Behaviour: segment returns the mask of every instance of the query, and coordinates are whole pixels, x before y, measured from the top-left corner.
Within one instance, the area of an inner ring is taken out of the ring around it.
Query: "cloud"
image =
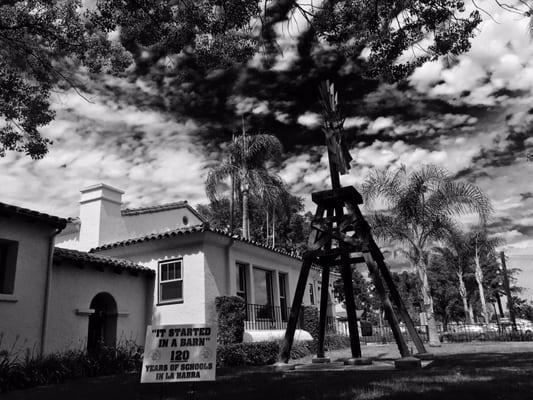
[[[42,130],[44,135],[54,140],[49,153],[44,159],[36,161],[17,153],[10,153],[0,161],[0,167],[6,172],[0,176],[3,201],[9,202],[62,216],[73,216],[77,214],[79,189],[92,183],[105,182],[124,189],[126,193],[124,200],[130,207],[186,199],[194,202],[204,198],[203,187],[206,159],[201,150],[193,142],[193,133],[196,127],[193,122],[179,123],[164,114],[153,111],[145,111],[133,106],[110,102],[97,96],[89,103],[73,92],[68,92],[57,99],[54,105],[57,115],[56,120]]]

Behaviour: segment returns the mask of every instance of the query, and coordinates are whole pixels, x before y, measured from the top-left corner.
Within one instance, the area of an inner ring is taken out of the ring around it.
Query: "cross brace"
[[[398,319],[393,304],[401,317],[419,353],[427,353],[424,345],[418,334],[405,305],[393,281],[392,276],[382,254],[373,237],[369,226],[359,208],[363,198],[353,186],[312,193],[312,199],[317,205],[315,216],[311,225],[312,229],[309,237],[308,250],[304,255],[301,269],[280,354],[280,361],[288,363],[298,318],[311,266],[316,265],[322,268],[322,276],[319,321],[319,331],[317,357],[324,358],[324,342],[326,327],[330,267],[339,267],[341,274],[346,304],[352,358],[361,358],[360,340],[357,325],[357,320],[352,278],[352,265],[364,262],[367,266],[377,292],[380,298],[385,314],[402,357],[410,355],[405,339],[401,332]]]

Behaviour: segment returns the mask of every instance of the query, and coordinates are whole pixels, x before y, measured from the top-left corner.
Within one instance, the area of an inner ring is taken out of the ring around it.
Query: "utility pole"
[[[513,332],[517,330],[515,316],[513,300],[511,295],[509,282],[507,270],[506,265],[505,255],[503,251],[501,251],[500,254],[502,269],[503,276],[504,280],[504,286],[506,293],[509,311],[510,320],[511,320]]]

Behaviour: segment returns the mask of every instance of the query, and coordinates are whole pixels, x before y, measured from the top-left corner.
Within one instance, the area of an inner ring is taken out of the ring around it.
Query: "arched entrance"
[[[115,346],[116,342],[117,320],[117,305],[113,296],[105,292],[101,292],[94,297],[90,304],[90,308],[94,310],[94,313],[89,316],[88,336],[87,347],[88,351],[96,351],[103,346]]]

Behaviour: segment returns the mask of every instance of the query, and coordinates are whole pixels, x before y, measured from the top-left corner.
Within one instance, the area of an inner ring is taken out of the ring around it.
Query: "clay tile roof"
[[[233,235],[223,230],[214,228],[210,228],[208,224],[203,224],[169,231],[160,233],[153,233],[148,235],[107,244],[91,249],[90,252],[96,252],[118,247],[128,246],[139,243],[181,236],[196,233],[205,232],[209,232],[228,237],[241,242],[247,243],[290,257],[301,260],[300,255],[295,252],[286,251],[286,250],[270,246],[248,239],[246,239],[238,235]]]
[[[153,213],[163,211],[171,210],[184,207],[188,205],[187,201],[180,201],[178,202],[169,203],[152,206],[136,208],[129,209],[125,209],[121,210],[121,215],[123,216],[140,215],[138,214]]]
[[[54,261],[68,260],[77,263],[89,264],[103,266],[101,267],[107,266],[119,271],[140,272],[152,276],[156,273],[151,269],[127,260],[112,258],[80,251],[56,247],[54,248]]]
[[[33,220],[37,220],[45,223],[57,228],[62,229],[66,226],[67,220],[63,218],[58,217],[28,209],[4,203],[0,202],[0,215],[17,215]]]

